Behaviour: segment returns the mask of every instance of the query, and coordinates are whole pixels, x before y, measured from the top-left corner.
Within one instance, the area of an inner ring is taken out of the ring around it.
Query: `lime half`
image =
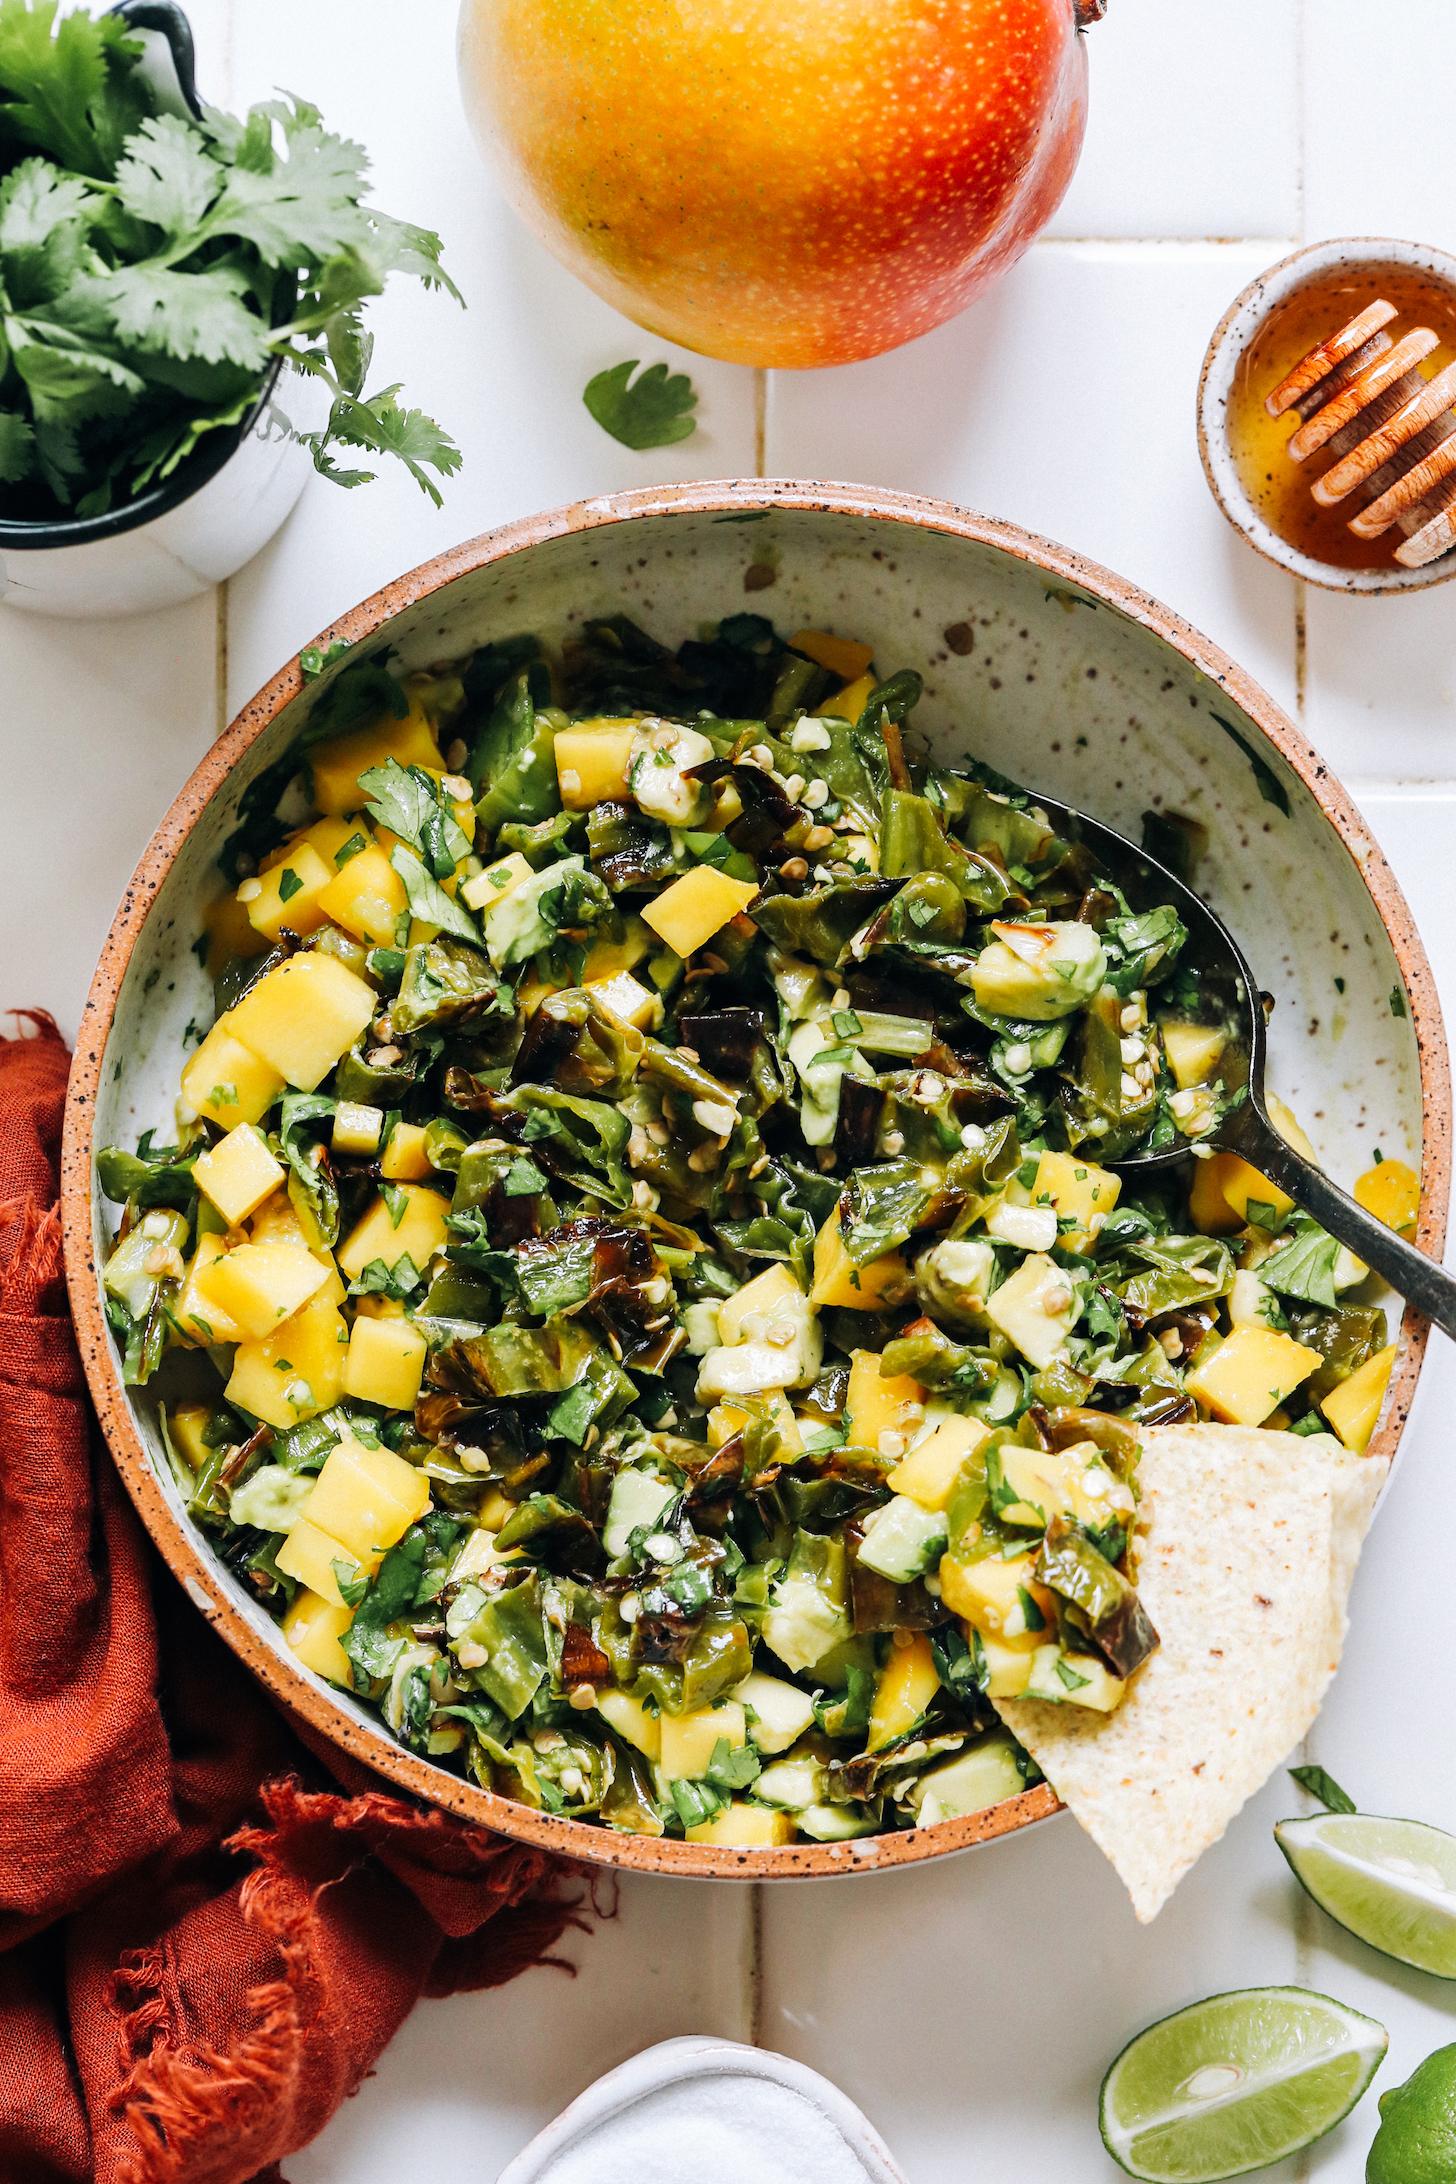
[[[1408,1965],[1450,1979],[1456,1979],[1456,1837],[1423,1823],[1362,1814],[1329,1812],[1276,1825],[1275,1837],[1293,1872],[1315,1902],[1342,1926],[1381,1952]]]
[[[1389,2038],[1381,2025],[1327,1997],[1298,1988],[1272,1987],[1236,1991],[1208,1998],[1149,2027],[1122,2051],[1104,2078],[1100,2107],[1101,2132],[1109,2153],[1130,2174],[1151,2184],[1211,2184],[1265,2167],[1312,2144],[1339,2123],[1363,2095],[1386,2052]]]

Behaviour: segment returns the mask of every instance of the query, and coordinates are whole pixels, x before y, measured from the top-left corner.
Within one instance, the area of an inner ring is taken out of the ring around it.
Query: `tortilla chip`
[[[1339,1661],[1356,1561],[1388,1466],[1349,1454],[1330,1438],[1215,1425],[1150,1428],[1142,1436],[1135,1566],[1138,1591],[1162,1642],[1111,1716],[1042,1701],[996,1700],[998,1713],[1124,1880],[1139,1920],[1153,1919],[1178,1882],[1307,1733]]]

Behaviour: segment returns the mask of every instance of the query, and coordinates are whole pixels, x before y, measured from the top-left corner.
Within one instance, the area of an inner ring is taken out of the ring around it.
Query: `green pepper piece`
[[[1058,1514],[1047,1527],[1035,1564],[1035,1577],[1069,1606],[1074,1627],[1089,1641],[1115,1675],[1126,1679],[1157,1647],[1159,1639],[1133,1587],[1091,1541],[1080,1526]]]
[[[530,670],[524,670],[503,687],[467,759],[465,773],[476,793],[480,829],[493,834],[504,821],[536,823],[558,811],[560,802],[554,755],[555,730],[565,724],[565,716],[548,707],[538,710],[532,699]]]
[[[464,1636],[486,1651],[485,1665],[470,1672],[473,1679],[512,1721],[526,1710],[548,1671],[549,1657],[542,1618],[539,1576],[533,1571],[523,1582],[492,1596],[471,1622]]]
[[[1006,876],[992,860],[969,851],[947,835],[929,801],[923,796],[892,787],[885,794],[881,829],[880,870],[887,878],[936,872],[948,878],[961,896],[984,916],[996,916],[1015,892]]]

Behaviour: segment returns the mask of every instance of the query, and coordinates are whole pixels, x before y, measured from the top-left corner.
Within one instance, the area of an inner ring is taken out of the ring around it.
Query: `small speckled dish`
[[[477,538],[398,579],[315,640],[392,651],[406,671],[524,629],[557,639],[585,617],[622,610],[672,645],[748,600],[787,630],[814,625],[869,640],[882,667],[918,667],[927,683],[916,726],[946,760],[970,754],[1135,836],[1150,805],[1190,814],[1210,833],[1198,884],[1233,928],[1277,1003],[1271,1034],[1271,1082],[1294,1105],[1336,1177],[1351,1179],[1381,1150],[1417,1164],[1425,1178],[1417,1242],[1439,1257],[1448,1213],[1451,1109],[1447,1051],[1431,969],[1394,878],[1350,800],[1294,725],[1234,663],[1165,606],[1067,549],[946,504],[854,486],[752,480],[647,489],[579,503]],[[107,1213],[93,1182],[93,1147],[170,1125],[185,1025],[212,1005],[192,944],[219,882],[214,861],[251,783],[296,740],[330,677],[306,683],[296,658],[250,703],[197,767],[146,849],[114,921],[79,1029],[62,1159],[69,1289],[90,1388],[123,1478],[160,1551],[201,1611],[272,1692],[308,1724],[403,1788],[502,1832],[595,1864],[686,1875],[783,1879],[882,1870],[984,1843],[1047,1818],[1058,1806],[1045,1783],[992,1809],[925,1829],[843,1842],[742,1850],[621,1834],[493,1796],[398,1745],[374,1715],[300,1666],[273,1621],[224,1570],[186,1516],[164,1455],[153,1396],[121,1385],[96,1271]],[[1427,1328],[1409,1311],[1373,1455],[1392,1456],[1415,1389]]]
[[[1370,568],[1338,567],[1300,550],[1279,535],[1251,500],[1231,451],[1229,431],[1230,401],[1242,360],[1270,317],[1301,289],[1332,274],[1347,275],[1358,295],[1351,298],[1351,312],[1380,293],[1380,269],[1396,267],[1421,275],[1456,293],[1456,257],[1429,246],[1388,238],[1342,238],[1309,245],[1273,265],[1242,290],[1229,307],[1212,336],[1202,367],[1197,404],[1199,447],[1209,488],[1229,524],[1263,557],[1295,575],[1324,588],[1349,593],[1372,594],[1418,590],[1456,577],[1456,551],[1420,567],[1407,569],[1394,562]],[[1369,268],[1368,285],[1360,282],[1364,268]]]

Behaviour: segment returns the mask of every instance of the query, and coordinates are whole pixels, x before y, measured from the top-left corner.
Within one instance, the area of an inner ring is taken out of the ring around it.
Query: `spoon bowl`
[[[1423,1315],[1456,1340],[1456,1278],[1365,1209],[1284,1137],[1269,1114],[1266,1092],[1268,1001],[1234,935],[1206,902],[1168,868],[1124,836],[1087,815],[1038,793],[1034,801],[1060,831],[1083,843],[1131,903],[1169,903],[1190,934],[1183,959],[1196,961],[1203,988],[1228,1021],[1230,1037],[1218,1072],[1227,1097],[1212,1128],[1196,1139],[1108,1158],[1107,1166],[1138,1179],[1169,1172],[1193,1159],[1229,1152],[1249,1162]]]

